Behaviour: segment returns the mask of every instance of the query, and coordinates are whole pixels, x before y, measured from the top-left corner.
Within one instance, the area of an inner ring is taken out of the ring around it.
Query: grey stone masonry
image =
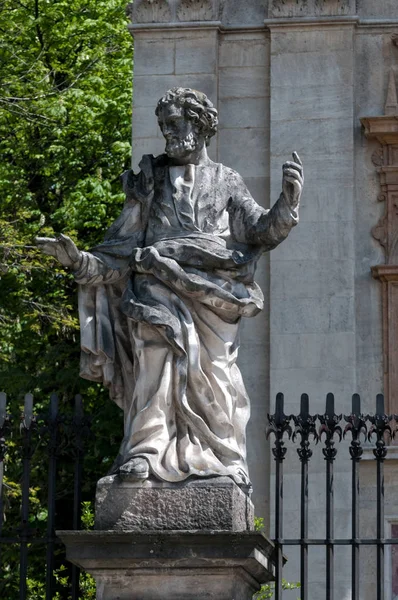
[[[215,530],[238,531],[253,530],[254,514],[253,505],[248,496],[228,477],[209,478],[202,480],[194,480],[181,483],[170,483],[148,480],[141,482],[122,481],[119,476],[107,476],[97,483],[95,529],[100,530]]]
[[[273,546],[263,534],[255,532],[188,532],[180,531],[158,532],[106,532],[60,531],[56,533],[66,545],[68,560],[93,575],[97,585],[97,600],[250,600],[263,583],[274,580],[274,568],[272,557]]]

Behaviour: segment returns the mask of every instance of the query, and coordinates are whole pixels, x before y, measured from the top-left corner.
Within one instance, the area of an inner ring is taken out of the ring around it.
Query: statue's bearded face
[[[198,147],[201,142],[201,137],[193,121],[185,116],[183,108],[175,104],[170,104],[162,108],[158,116],[159,125],[166,142],[165,152],[170,158],[181,159],[186,157],[193,153]]]

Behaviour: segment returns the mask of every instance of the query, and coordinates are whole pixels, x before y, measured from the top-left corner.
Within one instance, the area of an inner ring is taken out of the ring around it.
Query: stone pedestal
[[[93,575],[97,584],[97,600],[250,600],[255,592],[259,590],[262,584],[273,579],[273,565],[270,556],[274,548],[264,535],[256,532],[164,531],[128,532],[101,531],[83,532],[61,531],[57,533],[66,546],[68,560]]]
[[[208,530],[239,531],[254,530],[254,508],[249,496],[228,477],[219,477],[175,483],[146,480],[142,482],[131,482],[123,480],[118,476],[108,476],[100,480],[97,485],[95,517],[95,529],[102,530],[142,531],[147,530]]]
[[[248,495],[229,478],[219,477],[172,484],[157,481],[129,482],[116,475],[100,479],[97,486],[95,532],[57,532],[66,546],[68,560],[92,574],[97,583],[97,600],[243,600],[249,600],[262,584],[273,579],[272,544],[261,534],[253,531],[253,506]]]

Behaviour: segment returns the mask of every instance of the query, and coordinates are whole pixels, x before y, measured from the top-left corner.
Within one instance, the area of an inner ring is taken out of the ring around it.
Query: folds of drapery
[[[85,255],[85,276],[95,280],[96,284],[79,286],[79,301],[82,355],[81,376],[109,386],[111,398],[125,410],[125,436],[116,466],[135,456],[145,456],[157,477],[169,481],[180,481],[190,476],[230,475],[239,483],[249,483],[245,455],[245,430],[249,414],[249,402],[236,363],[239,323],[241,315],[252,316],[261,310],[263,300],[261,291],[251,278],[257,256],[252,250],[248,256],[227,249],[224,243],[204,235],[189,239],[181,238],[165,241],[146,248],[135,248],[128,264],[106,272],[99,247],[94,255]],[[102,276],[106,281],[109,271],[120,273],[120,279],[109,284],[98,281]],[[206,270],[197,269],[198,263],[208,263]],[[180,264],[171,255],[183,256]],[[109,243],[105,248],[109,266]],[[192,245],[194,252],[184,252]]]
[[[124,406],[125,390],[132,389],[131,383],[133,356],[128,331],[128,319],[162,329],[166,339],[176,352],[181,354],[186,350],[180,343],[180,325],[177,319],[164,304],[152,297],[149,283],[141,282],[138,294],[134,283],[135,273],[152,275],[179,296],[203,304],[225,321],[231,323],[235,322],[242,316],[253,316],[261,310],[263,302],[261,290],[253,281],[253,273],[259,252],[251,249],[246,256],[239,252],[227,249],[224,242],[207,235],[165,240],[151,247],[130,249],[133,242],[124,241],[124,246],[129,246],[130,261],[123,260],[120,250],[120,242],[98,246],[92,255],[86,254],[80,272],[75,274],[79,287],[79,309],[81,328],[81,376],[94,381],[102,381],[110,390],[111,397],[120,406]],[[180,261],[175,260],[171,255],[179,255]],[[111,279],[115,272],[118,279]],[[198,269],[199,263],[206,268]]]
[[[216,164],[202,172],[204,184],[219,192],[225,186],[225,209],[209,206],[220,211],[220,224],[215,232],[167,226],[160,236],[148,236],[147,223],[156,185],[161,186],[165,180],[164,158],[144,157],[139,175],[129,173],[123,178],[127,201],[121,215],[107,232],[104,243],[84,254],[81,266],[75,275],[79,288],[79,305],[82,355],[80,376],[102,383],[109,388],[111,397],[125,412],[125,435],[115,467],[136,456],[145,456],[156,477],[169,481],[180,481],[190,476],[230,475],[239,483],[249,483],[245,455],[245,429],[249,413],[249,403],[236,362],[240,318],[255,316],[263,307],[263,295],[253,278],[257,261],[262,252],[278,245],[298,220],[282,196],[270,211],[265,211],[254,202],[239,175]]]

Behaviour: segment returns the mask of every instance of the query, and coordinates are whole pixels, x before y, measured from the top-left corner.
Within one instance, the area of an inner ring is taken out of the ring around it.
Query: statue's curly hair
[[[210,138],[216,134],[218,126],[218,112],[212,103],[205,94],[196,90],[189,88],[176,87],[167,91],[165,95],[159,100],[155,112],[156,116],[159,116],[161,108],[170,104],[176,104],[184,108],[185,115],[196,124],[199,130],[205,137],[207,146],[210,142]]]

